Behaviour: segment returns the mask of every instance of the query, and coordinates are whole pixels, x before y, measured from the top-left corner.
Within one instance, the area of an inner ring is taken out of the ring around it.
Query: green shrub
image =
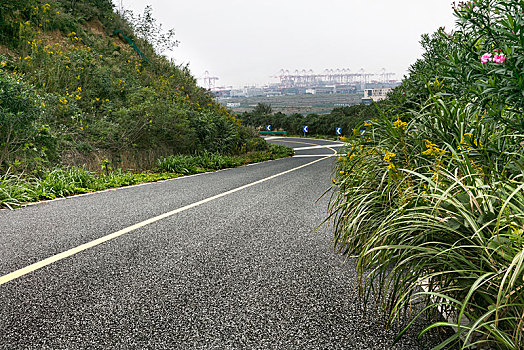
[[[22,164],[22,168],[26,168],[29,160],[37,158],[41,160],[48,159],[56,160],[56,141],[49,131],[48,126],[38,123],[45,110],[43,101],[29,85],[25,84],[20,78],[5,73],[0,66],[0,170],[4,170],[16,163]]]
[[[523,43],[518,38],[524,27],[521,1],[510,0],[476,1],[457,4],[455,11],[458,21],[456,31],[447,34],[443,30],[423,38],[424,57],[411,67],[410,75],[382,106],[386,108],[377,119],[364,122],[348,140],[347,155],[337,162],[334,179],[335,192],[330,205],[330,217],[334,224],[336,249],[342,254],[357,257],[360,291],[365,299],[376,298],[389,315],[390,324],[408,310],[417,311],[412,317],[428,316],[429,324],[421,333],[437,328],[453,327],[456,331],[437,347],[520,349],[524,346],[524,238],[524,171],[522,81],[518,76],[522,70]],[[497,54],[498,61],[490,60],[486,53]]]

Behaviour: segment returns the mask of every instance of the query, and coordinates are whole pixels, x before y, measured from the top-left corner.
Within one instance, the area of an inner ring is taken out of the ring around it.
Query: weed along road
[[[346,262],[333,252],[331,228],[318,226],[325,217],[329,196],[319,198],[330,185],[333,155],[341,145],[335,142],[309,139],[272,138],[270,142],[285,144],[296,149],[295,157],[210,173],[47,202],[12,211],[0,210],[0,349],[80,349],[84,348],[157,349],[388,349],[396,333],[394,329],[386,331],[372,305],[363,313],[355,282],[354,261]],[[423,349],[413,332],[405,336],[395,348],[402,349]]]

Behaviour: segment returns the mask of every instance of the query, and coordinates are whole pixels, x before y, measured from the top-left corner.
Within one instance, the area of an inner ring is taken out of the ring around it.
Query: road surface
[[[396,332],[384,330],[379,312],[364,312],[356,291],[354,261],[347,261],[333,252],[331,231],[327,226],[318,227],[326,215],[328,196],[318,199],[331,184],[332,154],[339,148],[336,142],[305,139],[275,138],[270,141],[297,148],[295,157],[215,172],[41,203],[13,211],[0,211],[0,339],[0,349],[82,349],[86,348],[151,349],[388,349]],[[411,332],[394,348],[403,349],[424,349]]]

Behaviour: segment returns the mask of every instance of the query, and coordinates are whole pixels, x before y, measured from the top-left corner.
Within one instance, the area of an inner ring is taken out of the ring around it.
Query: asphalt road
[[[344,259],[333,252],[331,231],[327,226],[318,227],[326,215],[328,196],[320,197],[331,184],[331,170],[334,158],[324,158],[338,148],[311,148],[312,144],[333,146],[334,142],[306,139],[275,138],[270,141],[298,148],[296,157],[267,162],[233,169],[46,202],[13,211],[0,210],[0,349],[389,349],[396,330],[385,330],[380,315],[371,306],[365,314],[356,291],[354,261]],[[406,335],[395,349],[425,349],[413,332]],[[38,263],[87,243],[86,249],[43,266]],[[5,276],[36,263],[39,268],[9,280]],[[88,243],[116,232],[124,234],[97,245]],[[156,217],[155,221],[125,231],[128,227]]]

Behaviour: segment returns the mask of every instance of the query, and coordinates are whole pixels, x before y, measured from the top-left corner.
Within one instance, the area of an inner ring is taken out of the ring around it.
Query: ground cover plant
[[[421,333],[437,329],[453,329],[436,348],[458,348],[522,349],[524,345],[524,131],[523,123],[524,91],[522,78],[524,71],[524,2],[515,0],[475,0],[454,5],[457,24],[453,31],[440,30],[431,36],[423,36],[424,56],[411,67],[409,76],[391,95],[378,116],[361,123],[348,139],[347,154],[337,162],[330,212],[335,231],[335,247],[342,255],[357,257],[360,292],[364,299],[376,298],[388,314],[390,324],[405,312],[414,319],[425,316],[429,325]]]
[[[290,148],[278,145],[270,145],[268,151],[251,152],[236,156],[205,152],[199,155],[174,155],[158,159],[153,172],[133,172],[120,169],[112,170],[108,162],[100,162],[100,171],[96,172],[83,168],[73,166],[69,167],[57,167],[40,171],[29,175],[25,174],[13,174],[8,171],[0,176],[0,208],[8,208],[12,209],[24,204],[37,201],[52,199],[101,190],[169,179],[181,176],[201,173],[240,166],[252,163],[276,159],[291,156],[294,151]]]

